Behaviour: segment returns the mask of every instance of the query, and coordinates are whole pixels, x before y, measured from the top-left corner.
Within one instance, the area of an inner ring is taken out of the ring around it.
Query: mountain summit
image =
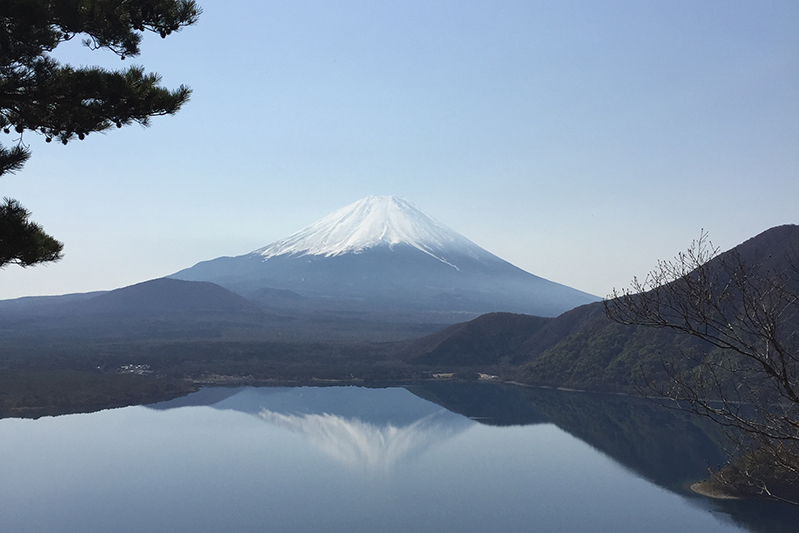
[[[493,311],[508,311],[553,316],[579,305],[595,301],[596,297],[533,275],[518,268],[483,249],[466,238],[436,221],[405,200],[389,196],[370,196],[338,210],[288,237],[242,256],[220,258],[200,263],[170,276],[177,279],[214,282],[272,309],[288,306],[306,311],[344,311],[370,317],[376,313],[409,313],[417,319],[425,312],[444,322],[461,321],[468,316]]]
[[[338,210],[290,236],[253,252],[266,259],[283,255],[309,255],[330,257],[350,253],[360,253],[371,248],[385,246],[392,248],[396,245],[410,246],[446,264],[451,264],[445,257],[455,254],[476,258],[486,256],[487,252],[461,235],[434,220],[406,200],[390,196],[369,196]]]

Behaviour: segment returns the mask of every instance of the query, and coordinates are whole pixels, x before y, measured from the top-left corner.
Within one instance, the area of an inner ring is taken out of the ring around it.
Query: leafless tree
[[[744,258],[737,248],[720,255],[703,232],[687,251],[668,261],[663,261],[642,281],[634,278],[630,289],[613,292],[605,302],[607,316],[618,323],[676,330],[704,341],[707,348],[699,359],[686,356],[664,360],[666,381],[650,380],[651,393],[675,401],[676,405],[713,420],[724,428],[737,448],[737,458],[715,475],[715,482],[725,484],[732,491],[799,503],[799,264],[795,250],[787,250],[782,258]]]

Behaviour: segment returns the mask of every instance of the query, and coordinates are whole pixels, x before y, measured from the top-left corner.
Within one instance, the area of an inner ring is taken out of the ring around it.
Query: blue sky
[[[123,62],[108,52],[90,51],[73,42],[58,48],[54,55],[65,62],[120,67],[133,62],[162,74],[165,86],[190,85],[195,93],[177,116],[156,118],[149,129],[132,126],[62,146],[26,133],[34,156],[22,172],[2,179],[2,195],[17,198],[50,233],[66,243],[62,262],[24,269],[11,265],[0,271],[0,298],[109,289],[163,276],[213,257],[242,254],[282,238],[340,207],[371,194],[399,195],[490,251],[535,274],[602,296],[678,253],[705,229],[716,246],[726,249],[772,226],[799,222],[799,6],[795,1],[453,2],[287,2],[203,0],[200,23],[166,39],[148,34],[140,57]]]

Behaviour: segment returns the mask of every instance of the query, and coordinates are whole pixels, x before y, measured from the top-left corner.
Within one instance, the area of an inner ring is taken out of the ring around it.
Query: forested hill
[[[544,318],[504,313],[492,313],[417,340],[403,352],[403,359],[414,365],[427,365],[443,369],[460,365],[478,370],[495,371],[525,383],[597,390],[629,391],[666,378],[663,361],[678,357],[687,364],[696,363],[713,347],[694,338],[667,328],[655,328],[621,324],[608,319],[602,301],[573,309],[554,318]],[[799,248],[799,225],[785,225],[770,229],[711,260],[711,270],[719,270],[722,263],[734,256],[740,263],[751,268],[752,273],[766,277],[778,272],[792,272],[787,278],[793,292],[799,292],[799,271],[795,262]],[[795,331],[799,328],[799,312],[795,312],[785,325]]]
[[[689,337],[669,331],[622,325],[607,319],[602,302],[583,306],[553,318],[531,317],[506,313],[492,313],[419,339],[404,351],[403,358],[412,365],[428,366],[442,370],[471,368],[476,371],[501,373],[503,377],[526,383],[581,389],[613,391],[630,391],[644,383],[644,374],[659,375],[662,371],[661,359],[682,352],[700,353],[702,345]]]

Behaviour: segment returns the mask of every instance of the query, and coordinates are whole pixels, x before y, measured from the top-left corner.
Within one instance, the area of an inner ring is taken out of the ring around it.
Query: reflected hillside
[[[518,387],[502,386],[497,384],[445,382],[427,382],[405,388],[419,397],[439,405],[451,411],[478,421],[482,424],[500,426],[537,424],[550,422],[546,415],[524,396],[524,389]]]
[[[709,424],[705,420],[680,411],[665,408],[645,399],[618,395],[569,392],[531,388],[522,390],[523,396],[563,430],[584,441],[645,478],[669,490],[685,493],[685,484],[707,477],[708,469],[716,469],[725,462],[726,455],[723,449],[724,438],[716,426]]]
[[[727,458],[722,449],[723,436],[703,420],[679,411],[665,409],[645,399],[619,395],[572,392],[546,389],[475,383],[467,384],[441,382],[425,384],[408,388],[415,394],[440,404],[450,410],[489,425],[524,425],[549,422],[592,446],[643,477],[667,489],[685,493],[683,487],[686,483],[706,477],[709,468],[717,468]]]
[[[717,427],[704,419],[663,407],[652,401],[630,396],[487,384],[430,383],[408,388],[414,393],[479,422],[494,425],[522,425],[550,422],[593,447],[640,476],[664,488],[728,515],[733,521],[757,533],[795,533],[799,518],[799,508],[772,502],[708,500],[693,493],[687,488],[690,483],[707,477],[709,468],[716,468],[725,462],[724,437]]]

